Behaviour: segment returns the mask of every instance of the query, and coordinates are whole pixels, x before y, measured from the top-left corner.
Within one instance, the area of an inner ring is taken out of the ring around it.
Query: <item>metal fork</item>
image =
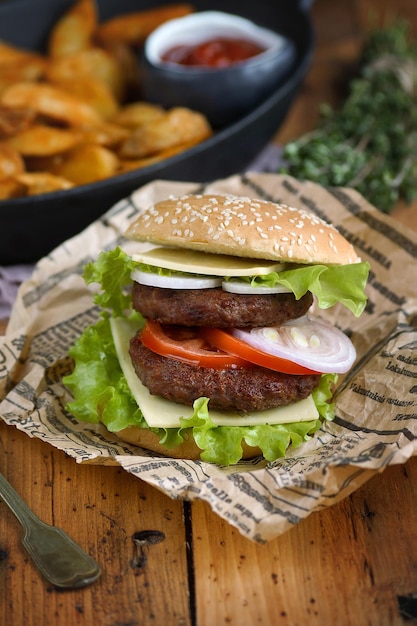
[[[77,544],[61,529],[43,522],[26,504],[2,474],[0,472],[0,496],[14,514],[21,524],[23,531],[22,543],[43,576],[56,587],[63,588],[80,588],[90,584],[97,580],[101,573],[99,565]]]

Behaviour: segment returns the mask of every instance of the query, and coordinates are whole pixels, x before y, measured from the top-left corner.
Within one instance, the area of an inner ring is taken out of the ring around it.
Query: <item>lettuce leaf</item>
[[[98,283],[102,290],[94,295],[94,302],[104,309],[111,309],[113,316],[129,316],[133,314],[131,310],[131,271],[138,266],[119,246],[114,249],[106,252],[101,252],[96,261],[90,263],[85,266],[83,275],[84,279],[87,284]]]
[[[367,298],[364,292],[368,277],[370,266],[368,262],[346,265],[310,265],[300,266],[293,269],[285,270],[278,273],[274,272],[263,276],[250,277],[249,281],[253,286],[262,285],[272,287],[276,285],[282,285],[289,288],[298,300],[309,291],[317,297],[318,306],[322,309],[328,308],[339,302],[348,308],[356,317],[360,316],[365,307]]]

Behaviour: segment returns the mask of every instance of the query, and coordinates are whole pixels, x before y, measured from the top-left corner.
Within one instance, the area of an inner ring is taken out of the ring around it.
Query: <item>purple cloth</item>
[[[31,276],[33,269],[33,265],[16,265],[14,266],[0,267],[0,320],[9,317],[12,306],[17,294],[18,288],[22,282]]]

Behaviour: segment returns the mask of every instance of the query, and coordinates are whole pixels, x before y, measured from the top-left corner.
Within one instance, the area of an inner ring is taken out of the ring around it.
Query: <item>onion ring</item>
[[[266,353],[290,360],[307,368],[325,373],[345,373],[350,369],[356,358],[356,351],[350,339],[340,330],[329,323],[317,318],[307,315],[300,318],[286,322],[278,327],[271,327],[255,328],[248,330],[234,328],[230,331],[232,335]]]

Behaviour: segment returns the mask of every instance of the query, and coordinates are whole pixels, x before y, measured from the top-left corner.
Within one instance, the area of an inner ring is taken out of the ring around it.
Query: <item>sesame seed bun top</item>
[[[331,225],[309,212],[284,205],[262,200],[230,195],[186,195],[177,198],[171,197],[154,205],[145,211],[131,224],[126,233],[127,238],[139,241],[146,241],[160,245],[175,246],[213,253],[254,258],[276,260],[297,263],[348,264],[361,262],[352,245]]]

